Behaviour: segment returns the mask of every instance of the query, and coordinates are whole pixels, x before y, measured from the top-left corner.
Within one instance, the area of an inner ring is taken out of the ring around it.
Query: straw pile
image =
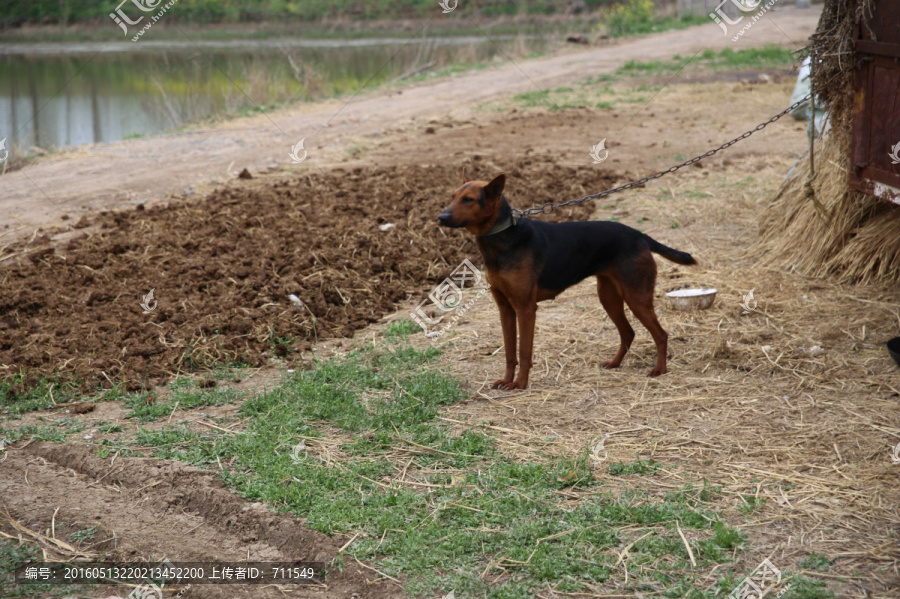
[[[812,37],[812,53],[822,60],[813,71],[813,83],[819,101],[827,105],[831,130],[814,144],[812,177],[809,153],[802,157],[796,168],[785,180],[761,218],[759,251],[778,265],[809,275],[820,276],[831,275],[843,282],[866,283],[879,281],[893,283],[900,282],[900,207],[883,200],[851,190],[848,186],[851,135],[853,62],[851,44],[856,23],[865,21],[872,13],[872,0],[829,0],[825,5],[817,31]]]

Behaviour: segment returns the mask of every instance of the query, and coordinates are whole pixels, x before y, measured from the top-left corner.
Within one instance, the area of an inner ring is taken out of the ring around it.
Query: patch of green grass
[[[52,426],[25,425],[20,427],[10,428],[0,427],[0,437],[10,442],[15,442],[27,438],[39,441],[50,441],[58,443],[65,443],[65,434],[56,427]]]
[[[630,59],[623,66],[618,68],[616,72],[621,75],[634,76],[653,74],[659,74],[678,70],[684,66],[684,62],[680,60],[662,61],[641,61]]]
[[[407,319],[402,319],[389,323],[384,337],[388,338],[407,337],[422,330],[421,327],[411,320]]]
[[[773,45],[763,47],[738,50],[727,48],[718,52],[707,49],[692,59],[676,55],[672,59],[659,61],[649,61],[629,60],[616,71],[617,75],[634,76],[659,75],[681,71],[689,66],[714,70],[733,70],[759,68],[788,68],[798,60],[788,49]]]
[[[642,85],[625,90],[616,90],[605,83],[613,78],[609,77],[586,78],[576,87],[562,87],[547,91],[537,90],[515,94],[507,103],[487,103],[485,107],[491,107],[497,110],[508,110],[509,101],[518,108],[542,107],[552,111],[574,108],[586,108],[609,109],[614,108],[617,103],[623,104],[646,103],[648,99],[647,92],[654,93],[661,91],[659,86]]]
[[[612,475],[648,474],[654,474],[662,465],[652,460],[639,460],[629,463],[618,462],[610,464],[608,472]]]
[[[27,373],[22,371],[0,382],[0,413],[12,416],[18,416],[24,413],[52,408],[56,403],[65,403],[75,396],[74,385],[62,383],[58,380],[43,378],[34,383],[28,381]]]
[[[782,67],[789,66],[798,61],[802,61],[802,56],[794,55],[791,50],[775,45],[768,45],[757,48],[750,48],[742,50],[734,50],[728,47],[717,54],[710,55],[704,54],[704,58],[708,58],[714,62],[714,66],[724,69]]]
[[[615,76],[611,74],[600,74],[602,75],[590,76],[584,79],[581,83],[581,85],[593,85],[599,83],[606,83],[611,82],[616,80]]]
[[[91,527],[73,532],[70,536],[70,540],[75,543],[83,543],[92,540],[95,536],[99,529],[99,526],[91,526]]]
[[[141,422],[151,422],[156,420],[160,417],[170,415],[174,408],[174,404],[170,405],[166,402],[154,401],[152,394],[143,394],[139,395],[133,395],[124,402],[125,407],[131,410],[124,418],[134,418]]]
[[[526,107],[543,106],[552,102],[548,92],[540,91],[530,91],[517,94],[513,97],[513,101],[517,102],[520,106]]]
[[[828,590],[825,582],[814,580],[804,576],[797,575],[785,570],[780,586],[766,590],[765,597],[784,599],[835,599],[835,595]],[[726,597],[740,585],[744,578],[750,572],[727,574],[719,578],[709,594],[695,591],[682,596],[686,597],[701,599]],[[682,595],[665,595],[674,599],[681,599]]]
[[[38,562],[42,560],[41,551],[35,546],[4,539],[0,539],[0,599],[9,599],[27,597],[40,597],[81,595],[84,587],[74,587],[70,585],[54,585],[29,583],[19,584],[15,583],[15,569],[17,565],[26,562]]]
[[[788,582],[782,586],[788,590],[779,599],[835,599],[835,595],[828,590],[825,582],[815,580],[802,576],[794,576],[789,578]]]
[[[99,447],[96,452],[98,456],[104,459],[111,457],[109,456],[118,455],[124,457],[144,457],[143,453],[132,449],[120,443],[118,443],[105,439],[104,439],[99,442]]]
[[[167,399],[167,404],[171,404],[174,410],[174,404],[178,404],[178,409],[191,409],[200,407],[224,405],[234,403],[242,397],[243,393],[233,388],[214,388],[198,389],[182,389],[171,393]]]
[[[17,417],[25,413],[53,408],[77,400],[82,400],[95,402],[120,400],[128,395],[123,386],[118,384],[109,389],[98,388],[93,394],[86,397],[79,391],[78,381],[72,380],[66,381],[56,376],[41,378],[36,381],[30,380],[26,372],[22,371],[4,380],[0,380],[0,414]]]
[[[826,571],[830,568],[832,562],[827,556],[813,552],[810,555],[800,560],[799,565],[802,568],[807,570]]]
[[[135,443],[140,446],[157,448],[152,457],[160,459],[174,459],[200,466],[217,462],[216,457],[224,454],[218,450],[217,435],[202,435],[192,432],[183,426],[167,427],[153,431],[141,428],[135,438]]]
[[[748,495],[742,494],[740,496],[743,501],[743,503],[737,507],[743,514],[748,515],[753,513],[766,503],[765,498],[759,498],[754,495]]]
[[[518,94],[510,98],[515,107],[524,108],[543,107],[551,111],[573,108],[582,108],[594,106],[601,108],[613,108],[613,103],[604,101],[596,102],[600,92],[583,85],[577,89],[569,87],[558,88],[549,92],[541,91],[531,91]],[[498,110],[507,110],[505,105],[487,104]]]
[[[142,423],[153,422],[162,417],[168,417],[176,410],[187,410],[202,407],[223,405],[234,403],[245,395],[237,389],[212,387],[208,388],[199,388],[196,381],[189,377],[181,377],[172,381],[169,385],[169,393],[165,401],[156,400],[152,394],[146,393],[134,394],[125,398],[124,405],[131,410],[124,417],[130,419],[136,419]]]
[[[627,566],[631,578],[653,585],[656,575],[674,581],[672,587],[690,589],[695,579],[685,548],[673,525],[700,532],[700,541],[691,541],[699,564],[726,563],[743,540],[742,533],[729,527],[707,502],[717,495],[708,489],[687,489],[661,498],[638,489],[621,496],[603,492],[592,473],[588,454],[523,463],[500,456],[494,440],[477,427],[454,432],[439,420],[440,409],[466,397],[458,381],[434,366],[440,352],[432,346],[417,350],[403,338],[418,327],[399,321],[381,345],[369,345],[346,356],[316,363],[314,368],[286,376],[281,386],[247,401],[239,408],[247,428],[237,435],[197,434],[179,426],[138,433],[135,443],[156,448],[156,457],[169,457],[201,465],[230,460],[222,478],[243,496],[304,517],[311,527],[326,533],[362,533],[345,552],[350,556],[371,562],[388,575],[405,578],[409,596],[433,596],[454,590],[461,597],[529,597],[549,586],[561,592],[586,592]],[[327,460],[316,441],[323,427],[347,433],[349,440],[339,447],[329,447]],[[616,549],[648,532],[650,536],[631,547],[627,564],[616,564]],[[629,465],[633,472],[655,471],[655,461]],[[564,495],[578,489],[592,491],[574,504]],[[407,479],[428,484],[424,486],[399,482],[401,470]],[[503,583],[488,582],[505,571]]]

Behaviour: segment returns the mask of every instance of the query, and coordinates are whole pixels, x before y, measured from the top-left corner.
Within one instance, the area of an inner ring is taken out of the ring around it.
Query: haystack
[[[872,15],[874,0],[826,0],[816,33],[812,36],[810,50],[815,58],[812,79],[817,101],[827,105],[830,131],[813,142],[812,161],[808,151],[784,182],[761,217],[759,251],[776,264],[808,275],[829,276],[848,283],[900,282],[900,205],[852,190],[848,185],[852,139],[853,79],[856,62],[853,57],[853,39],[857,23],[864,28]]]

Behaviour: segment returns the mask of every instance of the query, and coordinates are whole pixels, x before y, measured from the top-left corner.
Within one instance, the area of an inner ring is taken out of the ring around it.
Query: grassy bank
[[[300,38],[310,40],[351,40],[388,37],[406,39],[414,35],[425,35],[435,38],[458,36],[502,36],[523,35],[530,36],[578,33],[588,34],[597,28],[601,20],[599,14],[581,18],[558,17],[465,19],[363,20],[335,19],[314,22],[294,21],[266,21],[255,23],[179,23],[176,19],[161,19],[145,39],[157,41],[184,41],[188,38],[195,41],[269,40],[273,38]],[[0,42],[13,43],[96,42],[117,42],[128,41],[111,20],[62,25],[56,24],[26,24],[19,28],[0,28]]]

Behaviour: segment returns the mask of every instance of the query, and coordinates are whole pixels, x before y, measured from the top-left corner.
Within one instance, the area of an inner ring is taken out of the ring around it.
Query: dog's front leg
[[[518,363],[516,357],[517,334],[516,323],[516,311],[505,296],[500,292],[492,289],[492,294],[499,310],[504,344],[504,349],[506,361],[506,370],[503,378],[493,383],[491,388],[507,389],[513,382],[516,367]]]
[[[527,389],[528,381],[533,362],[533,347],[537,306],[533,300],[523,305],[517,307],[516,312],[519,330],[521,337],[519,341],[519,374],[511,384],[507,385],[507,389]]]

